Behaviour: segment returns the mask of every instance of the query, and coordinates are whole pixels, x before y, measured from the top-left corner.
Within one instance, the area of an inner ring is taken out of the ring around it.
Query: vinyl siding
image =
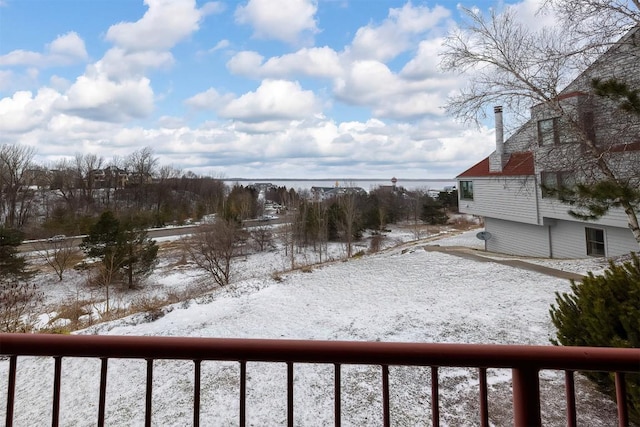
[[[569,213],[571,206],[553,198],[542,198],[540,188],[538,188],[539,200],[539,213],[541,220],[544,218],[550,218],[575,222],[579,222],[576,218],[572,217]],[[608,226],[613,227],[628,228],[628,221],[627,216],[622,209],[618,208],[612,210],[602,218],[596,221],[583,222],[583,224],[589,224],[601,226]]]
[[[538,220],[536,197],[536,184],[533,177],[502,177],[498,178],[478,178],[460,179],[460,181],[473,181],[473,200],[459,199],[459,212],[475,215],[531,224],[537,224]],[[460,182],[457,187],[460,188]]]
[[[487,242],[487,250],[493,252],[538,257],[549,257],[548,227],[514,222],[491,218],[485,218],[485,230],[491,233],[491,237]]]
[[[528,151],[532,149],[537,143],[537,122],[529,120],[504,142],[504,153],[510,153]]]
[[[640,249],[631,232],[628,228],[612,227],[589,223],[570,221],[558,221],[550,227],[552,254],[554,258],[583,258],[587,257],[585,228],[596,228],[603,229],[605,233],[605,256],[612,257],[627,254],[632,251],[637,251]]]
[[[629,228],[622,228],[606,227],[605,229],[606,237],[605,235],[606,243],[606,254],[610,257],[627,254],[633,251],[633,252],[640,253],[640,247]]]
[[[583,258],[587,257],[586,247],[585,224],[579,222],[565,221],[557,221],[554,225],[550,226],[551,232],[551,238],[552,256],[555,258]],[[605,242],[609,234],[605,232]],[[592,228],[604,228],[593,225]]]

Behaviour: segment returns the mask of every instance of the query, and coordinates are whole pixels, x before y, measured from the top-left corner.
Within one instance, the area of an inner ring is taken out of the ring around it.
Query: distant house
[[[628,225],[627,217],[621,209],[613,210],[597,221],[581,221],[568,214],[569,206],[557,199],[557,193],[545,191],[546,188],[569,187],[585,173],[584,168],[578,173],[569,164],[583,148],[567,133],[563,133],[562,118],[557,116],[552,109],[544,105],[532,107],[530,119],[509,138],[503,142],[502,107],[495,107],[496,133],[496,149],[491,155],[457,176],[459,195],[459,210],[464,213],[473,214],[484,218],[485,228],[490,235],[486,248],[495,252],[539,257],[574,258],[589,256],[615,256],[638,250],[638,245]],[[626,43],[634,37],[640,38],[640,29],[636,28],[589,67],[559,94],[558,103],[582,125],[582,129],[597,146],[607,146],[603,153],[610,165],[620,174],[626,175],[635,186],[640,186],[640,120],[619,113],[618,104],[593,94],[591,83],[593,78],[614,78],[623,80],[633,88],[640,88],[640,41]]]
[[[92,188],[124,188],[129,180],[129,174],[125,169],[121,169],[115,166],[109,166],[103,169],[95,169],[90,171],[90,179],[93,181]]]
[[[313,201],[323,201],[338,197],[338,196],[352,194],[366,194],[366,191],[360,187],[341,187],[337,185],[334,187],[319,187],[313,186],[310,190],[311,196]]]

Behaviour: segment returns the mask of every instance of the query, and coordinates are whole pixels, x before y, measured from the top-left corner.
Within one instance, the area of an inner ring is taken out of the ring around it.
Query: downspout
[[[544,219],[541,217],[539,204],[540,200],[538,196],[540,191],[541,191],[538,183],[537,174],[534,172],[533,178],[534,182],[535,200],[536,216],[538,225],[544,226]],[[548,250],[549,258],[553,258],[552,239],[552,235],[551,230],[552,224],[547,225],[548,241]],[[535,153],[534,158],[535,160]]]
[[[548,247],[549,258],[553,258],[552,239],[552,234],[551,229],[552,225],[548,225],[547,227],[548,231],[548,239],[549,249]]]

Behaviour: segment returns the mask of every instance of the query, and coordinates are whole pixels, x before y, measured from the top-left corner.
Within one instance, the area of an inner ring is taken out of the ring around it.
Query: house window
[[[598,256],[602,257],[605,256],[605,241],[604,230],[600,229],[592,228],[585,228],[586,234],[586,241],[587,255],[592,256]]]
[[[554,172],[543,171],[541,174],[541,182],[542,198],[559,198],[559,193],[563,190],[569,190],[575,187],[576,182],[574,173],[567,171],[552,171]]]
[[[552,118],[538,121],[538,140],[540,146],[547,146],[554,145],[559,143],[558,122],[556,118]]]
[[[460,191],[461,199],[466,200],[473,200],[473,181],[461,181],[460,184]]]

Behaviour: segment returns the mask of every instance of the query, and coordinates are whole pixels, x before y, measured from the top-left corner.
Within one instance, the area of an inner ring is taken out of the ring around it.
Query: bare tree
[[[322,262],[323,250],[327,258],[328,246],[328,224],[329,220],[328,209],[328,205],[323,202],[314,202],[314,207],[317,225],[314,238],[314,248],[317,252],[319,256],[319,261]]]
[[[216,213],[221,209],[227,189],[225,184],[222,178],[204,177],[199,178],[199,192],[203,206],[203,210],[207,213]]]
[[[129,184],[133,186],[136,197],[137,208],[141,208],[144,204],[148,203],[149,194],[148,193],[151,182],[157,171],[158,158],[153,156],[153,151],[151,147],[145,147],[136,151],[129,156],[126,162],[130,172]]]
[[[125,159],[115,155],[109,162],[105,168],[105,185],[104,196],[102,202],[106,209],[110,209],[117,213],[118,209],[118,201],[115,196],[118,189],[123,189],[128,179],[128,175],[125,168]]]
[[[56,162],[51,173],[51,189],[56,191],[66,203],[68,210],[75,214],[80,207],[80,191],[78,183],[81,179],[78,175],[73,163],[64,158]]]
[[[27,146],[4,144],[0,148],[0,221],[10,228],[21,228],[27,221],[31,212],[33,199],[35,193],[30,188],[33,178],[30,173],[33,163],[33,158],[35,155],[35,149]]]
[[[72,238],[58,238],[54,237],[45,241],[40,242],[36,246],[36,250],[39,255],[56,273],[61,282],[63,279],[63,275],[66,270],[73,266],[73,263],[78,259],[79,249],[74,243]]]
[[[236,184],[231,190],[227,199],[225,217],[237,219],[239,221],[243,221],[250,218],[255,218],[257,211],[257,199],[258,193],[254,189]]]
[[[122,268],[123,262],[122,258],[114,251],[108,251],[102,259],[102,260],[92,272],[89,278],[90,284],[98,287],[105,291],[105,313],[109,313],[111,309],[111,294],[112,286],[116,280],[119,274],[119,270]]]
[[[154,157],[153,150],[151,147],[145,147],[136,151],[129,156],[127,160],[127,164],[133,176],[134,181],[139,184],[142,184],[147,182],[155,175],[158,161],[157,157]]]
[[[583,46],[587,48],[596,48],[605,47],[618,40],[632,28],[640,24],[640,0],[545,0],[542,5],[540,13],[552,13],[558,17],[568,31],[569,38],[578,46]]]
[[[87,212],[94,202],[94,193],[96,185],[96,180],[101,176],[104,159],[93,154],[85,154],[77,153],[75,156],[75,160],[76,180],[75,185],[81,189],[83,200],[85,204],[85,209]]]
[[[338,202],[342,212],[341,224],[344,234],[347,258],[350,258],[353,254],[353,242],[356,224],[359,214],[356,204],[357,193],[350,191],[346,191],[348,192],[338,197]]]
[[[289,208],[290,213],[287,220],[285,220],[279,228],[279,238],[285,249],[285,257],[288,257],[290,263],[290,267],[293,271],[296,266],[295,248],[298,232],[298,226],[300,219],[301,211],[300,207],[301,203],[300,199],[296,198],[289,201],[288,210]],[[285,191],[284,194],[288,194]]]
[[[236,253],[236,244],[239,232],[239,228],[235,223],[223,220],[219,220],[214,223],[200,226],[196,233],[190,238],[185,241],[185,250],[190,257],[197,266],[211,274],[215,282],[220,286],[227,286],[230,282],[232,271],[232,260]]]
[[[492,105],[504,105],[524,119],[524,112],[535,105],[533,113],[550,120],[549,123],[561,131],[555,133],[556,144],[523,147],[534,151],[538,162],[546,167],[571,171],[579,181],[589,184],[606,181],[620,190],[610,206],[620,206],[627,216],[629,227],[640,245],[640,229],[637,216],[638,202],[627,189],[637,189],[640,185],[636,167],[621,163],[620,153],[624,146],[635,141],[638,131],[638,120],[629,113],[618,112],[614,124],[606,122],[597,138],[594,120],[605,120],[594,116],[590,104],[594,100],[586,96],[577,96],[568,101],[559,96],[561,90],[571,82],[578,88],[591,88],[586,74],[575,80],[575,68],[587,57],[593,58],[595,51],[577,43],[564,27],[548,28],[537,31],[531,30],[518,20],[512,8],[506,8],[501,14],[494,11],[487,18],[476,10],[464,9],[467,19],[462,28],[450,34],[445,43],[445,51],[441,57],[444,70],[469,73],[468,86],[449,100],[447,108],[450,113],[465,120],[479,122],[484,116],[486,108]],[[626,45],[607,52],[607,60],[626,58],[637,65],[638,45],[637,31],[623,41]],[[628,74],[632,86],[640,85],[637,68]],[[626,160],[635,158],[631,154]]]
[[[565,45],[557,30],[534,32],[519,22],[513,9],[507,9],[501,13],[492,10],[489,17],[485,17],[478,10],[462,8],[466,18],[460,29],[452,31],[444,42],[445,50],[442,55],[441,67],[446,71],[465,73],[469,76],[469,82],[458,94],[449,98],[446,107],[446,111],[463,120],[478,123],[486,117],[485,110],[488,106],[501,105],[511,113],[519,115],[519,122],[526,121],[529,109],[532,105],[542,102],[553,103],[557,98],[559,88],[569,83],[570,76],[564,74],[569,64],[572,47]]]
[[[160,167],[158,174],[158,181],[155,186],[155,221],[157,226],[162,226],[164,222],[162,216],[162,211],[165,205],[170,198],[171,193],[171,189],[168,181],[177,179],[181,175],[181,171],[170,166],[165,165],[165,166]]]
[[[255,243],[258,250],[262,252],[273,246],[273,231],[271,226],[267,225],[259,225],[250,229],[249,233],[252,239]]]

